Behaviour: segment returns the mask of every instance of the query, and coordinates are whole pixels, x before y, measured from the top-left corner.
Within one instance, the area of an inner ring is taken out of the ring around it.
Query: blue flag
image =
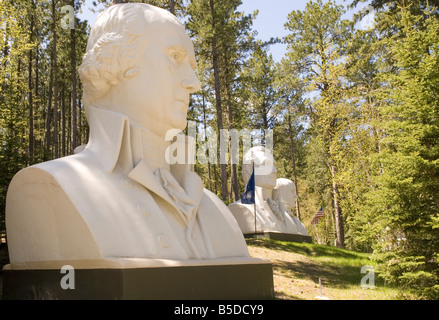
[[[241,197],[241,203],[244,204],[254,204],[255,202],[255,178],[254,174],[255,172],[254,168],[254,164],[251,176],[246,186],[245,191]]]

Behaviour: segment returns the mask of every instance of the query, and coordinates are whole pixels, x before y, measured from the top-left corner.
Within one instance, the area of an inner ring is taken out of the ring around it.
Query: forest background
[[[297,185],[296,215],[304,224],[316,243],[371,253],[378,264],[380,275],[388,281],[411,289],[422,298],[439,300],[439,0],[396,0],[346,1],[346,7],[365,6],[349,19],[343,18],[347,8],[332,1],[314,0],[307,3],[304,9],[291,11],[285,22],[287,36],[266,41],[258,40],[252,24],[258,14],[239,11],[241,0],[154,0],[145,2],[168,9],[183,21],[194,43],[202,89],[191,97],[188,118],[195,126],[199,148],[206,145],[205,139],[218,134],[222,130],[259,130],[264,133],[273,132],[273,151],[279,177],[290,178]],[[5,202],[8,185],[15,173],[26,166],[72,154],[75,148],[87,143],[89,132],[82,101],[82,89],[77,70],[84,54],[90,25],[75,14],[73,22],[66,18],[70,5],[77,13],[85,2],[81,0],[0,0],[0,228],[3,242],[8,238],[5,229]],[[214,192],[227,204],[239,199],[244,189],[240,161],[232,165],[230,160],[226,163],[197,163],[195,168],[207,188]],[[277,43],[286,43],[286,53],[280,61],[275,62],[268,48]],[[310,222],[321,205],[325,214],[316,226]],[[358,24],[372,17],[374,21],[359,29]],[[204,150],[208,160],[220,156]],[[111,1],[99,0],[98,5],[112,5]]]

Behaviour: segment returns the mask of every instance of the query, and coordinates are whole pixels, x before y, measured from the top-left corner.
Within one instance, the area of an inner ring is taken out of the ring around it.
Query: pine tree
[[[274,113],[276,117],[277,124],[275,128],[279,126],[281,131],[287,132],[287,137],[283,134],[279,135],[275,134],[275,154],[280,153],[276,158],[279,159],[291,159],[284,165],[292,170],[284,170],[284,177],[290,177],[295,184],[297,197],[295,205],[296,209],[296,216],[300,221],[302,218],[300,203],[302,194],[299,185],[299,163],[303,161],[303,155],[300,151],[304,144],[304,123],[306,123],[305,106],[306,103],[304,83],[300,78],[292,65],[284,58],[276,65],[274,79],[274,90],[277,96],[277,104]]]
[[[250,31],[252,16],[236,11],[241,2],[237,0],[225,2],[211,0],[207,1],[195,0],[188,5],[188,20],[186,26],[194,41],[198,62],[199,73],[202,77],[203,84],[211,94],[206,100],[215,107],[215,130],[219,139],[221,130],[239,129],[240,107],[236,102],[239,98],[236,94],[239,84],[236,80],[239,74],[242,63],[249,48],[248,42],[251,38]],[[224,151],[217,157],[219,161],[221,198],[226,201],[230,198],[235,200],[239,197],[238,176],[238,169],[235,163],[230,166],[231,177],[229,194],[228,165],[229,160]],[[221,151],[219,146],[216,151]]]
[[[309,91],[313,91],[317,96],[309,111],[311,124],[316,130],[318,140],[321,144],[324,151],[323,157],[327,160],[327,166],[331,175],[334,210],[334,215],[336,223],[337,241],[337,246],[344,247],[344,223],[340,203],[340,187],[338,158],[345,128],[346,120],[349,116],[348,104],[345,102],[343,78],[345,74],[345,69],[343,61],[345,45],[351,35],[353,25],[351,21],[341,20],[344,11],[343,7],[330,1],[325,4],[320,0],[308,2],[304,11],[294,11],[290,13],[285,27],[292,33],[286,37],[290,62],[303,76],[309,85]]]
[[[383,231],[381,240],[375,244],[376,256],[382,263],[383,275],[391,282],[399,283],[412,289],[425,298],[439,299],[439,266],[438,262],[439,242],[439,231],[437,224],[439,209],[439,58],[439,20],[429,11],[425,11],[423,15],[414,15],[403,6],[397,14],[387,16],[399,31],[391,37],[382,39],[383,44],[391,51],[393,71],[382,73],[381,80],[385,85],[380,92],[382,120],[379,125],[384,132],[383,140],[383,151],[379,154],[383,167],[382,174],[376,178],[377,189],[372,198],[373,209],[376,216],[380,217],[379,222]]]
[[[68,144],[71,140],[70,115],[70,82],[77,79],[77,71],[73,71],[73,65],[69,66],[71,50],[70,40],[76,41],[74,52],[78,57],[84,55],[87,34],[85,22],[77,21],[78,32],[71,33],[61,28],[60,18],[61,14],[61,2],[36,0],[28,1],[8,1],[0,1],[1,14],[0,27],[0,45],[2,49],[0,56],[0,190],[0,229],[4,229],[4,203],[9,182],[19,170],[31,164],[51,159],[55,156],[68,155]],[[78,114],[78,128],[85,125],[83,112],[79,107]],[[54,113],[53,102],[56,102],[58,112]],[[81,95],[80,85],[77,89],[77,96]],[[83,1],[79,1],[76,4],[77,10]],[[81,102],[79,97],[77,106],[81,107]],[[57,86],[58,94],[53,92]]]
[[[29,163],[27,138],[29,138],[28,125],[29,111],[29,82],[26,76],[29,68],[27,61],[29,57],[29,51],[33,49],[34,45],[29,39],[29,27],[28,20],[30,15],[26,14],[29,6],[25,3],[20,1],[1,1],[0,6],[0,46],[3,50],[0,54],[0,146],[0,231],[5,229],[4,215],[6,194],[9,183],[15,173]]]

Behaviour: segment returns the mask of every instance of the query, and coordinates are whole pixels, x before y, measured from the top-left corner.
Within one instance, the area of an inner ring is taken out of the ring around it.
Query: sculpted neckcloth
[[[158,168],[154,171],[154,175],[160,179],[162,183],[163,187],[170,197],[179,213],[181,218],[187,227],[189,223],[189,221],[194,219],[198,208],[199,203],[196,203],[186,192],[179,184],[170,171],[162,168]]]

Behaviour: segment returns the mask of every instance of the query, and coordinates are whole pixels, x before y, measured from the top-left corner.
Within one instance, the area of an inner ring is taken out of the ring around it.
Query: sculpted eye
[[[168,58],[171,64],[170,68],[171,67],[175,67],[183,63],[188,55],[187,50],[184,46],[185,45],[178,44],[176,45],[172,45],[166,48],[163,52]]]
[[[185,55],[181,52],[177,50],[172,50],[167,53],[167,54],[170,60],[175,64],[177,64],[181,62]]]

